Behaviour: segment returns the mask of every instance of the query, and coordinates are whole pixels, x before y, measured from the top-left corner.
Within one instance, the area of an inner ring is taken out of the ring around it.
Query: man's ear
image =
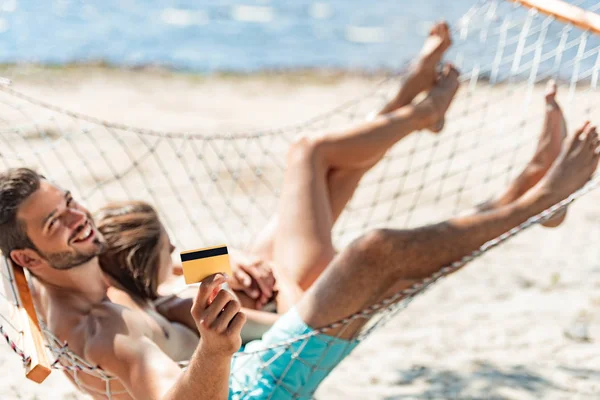
[[[43,264],[43,258],[35,250],[31,249],[18,249],[10,252],[10,256],[13,262],[23,267],[34,270],[38,267]]]

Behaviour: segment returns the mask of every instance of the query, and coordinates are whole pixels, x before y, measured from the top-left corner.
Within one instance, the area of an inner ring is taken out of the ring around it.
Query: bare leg
[[[567,133],[566,123],[560,107],[555,99],[557,88],[554,81],[549,81],[546,91],[545,100],[546,113],[536,152],[531,160],[517,178],[512,183],[502,195],[477,207],[481,210],[487,210],[507,205],[523,195],[540,181],[548,171],[558,156]],[[566,212],[562,212],[543,224],[544,226],[555,227],[561,224],[566,216]]]
[[[288,157],[288,166],[284,180],[274,252],[274,260],[279,272],[277,278],[280,284],[296,285],[300,292],[307,289],[328,265],[334,254],[331,238],[331,234],[334,218],[330,205],[327,179],[329,171],[338,169],[361,168],[370,168],[390,146],[414,130],[434,125],[442,118],[458,88],[458,73],[453,68],[447,68],[444,74],[425,100],[417,105],[406,106],[353,130],[333,134],[314,139],[304,139],[292,145]]]
[[[437,23],[432,29],[422,49],[419,57],[395,98],[384,107],[377,115],[382,116],[410,104],[420,93],[430,90],[437,80],[436,67],[440,62],[445,52],[451,44],[449,29],[447,23]],[[328,176],[328,185],[330,196],[330,204],[332,209],[333,219],[335,223],[353,195],[361,179],[370,168],[347,168],[330,170]],[[440,132],[444,124],[442,117],[436,124],[427,129],[435,133]],[[386,153],[384,151],[373,165],[380,161]]]
[[[548,173],[534,188],[508,205],[489,211],[480,211],[473,215],[454,219],[441,223],[413,230],[378,230],[364,236],[356,241],[335,258],[331,264],[305,294],[297,306],[300,315],[306,323],[315,328],[323,327],[344,318],[381,300],[382,295],[392,286],[405,281],[407,286],[413,282],[430,276],[442,267],[471,253],[485,243],[562,200],[585,184],[598,166],[598,137],[594,128],[587,125],[565,145],[561,154]],[[356,334],[359,324],[354,324],[349,328],[332,329],[328,334],[349,338]]]
[[[436,67],[440,62],[445,52],[451,44],[451,40],[447,24],[442,22],[435,25],[431,30],[418,57],[400,88],[396,96],[378,112],[378,116],[390,113],[411,103],[418,94],[431,89],[437,78]],[[332,212],[333,224],[337,219],[354,193],[361,179],[370,167],[354,167],[334,169],[327,172],[327,191],[330,197],[329,202]],[[273,259],[274,238],[278,228],[278,218],[276,214],[271,220],[252,245],[250,252],[268,260]],[[385,153],[385,148],[377,159],[372,160],[371,164],[375,164]],[[430,128],[437,132],[440,128],[439,121],[436,126]]]

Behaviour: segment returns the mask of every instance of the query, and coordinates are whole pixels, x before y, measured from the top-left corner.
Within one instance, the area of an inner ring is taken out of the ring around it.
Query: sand
[[[437,285],[365,341],[324,383],[317,393],[319,399],[589,399],[600,396],[600,253],[597,246],[600,239],[600,192],[595,191],[575,203],[563,227],[553,230],[532,228]],[[39,99],[100,118],[152,129],[212,133],[261,130],[298,123],[369,91],[381,77],[309,72],[247,76],[227,75],[200,77],[156,70],[118,71],[98,67],[49,69],[7,67],[0,74],[12,78],[16,88]],[[464,93],[449,115],[447,129],[438,139],[423,134],[393,151],[387,163],[365,180],[366,187],[351,204],[352,210],[340,223],[338,230],[340,244],[365,229],[354,221],[368,219],[361,206],[378,198],[387,210],[372,209],[373,226],[383,225],[391,203],[399,213],[417,204],[419,212],[411,213],[410,221],[400,217],[387,224],[394,226],[412,226],[452,214],[457,203],[462,211],[500,189],[516,169],[503,174],[515,153],[517,162],[532,153],[532,140],[518,145],[521,132],[511,127],[511,119],[501,119],[502,109],[515,116],[520,110],[516,99],[526,96],[525,92],[480,88],[471,98]],[[58,371],[40,386],[24,379],[18,359],[6,345],[0,346],[0,399],[84,399]],[[565,110],[571,127],[587,115],[580,106],[593,104],[597,97],[577,92]],[[431,190],[415,191],[416,195],[403,197],[398,205],[387,197],[397,190],[395,179],[410,170],[402,184],[408,193],[422,181],[431,182]],[[407,150],[434,147],[437,151],[416,151],[412,165],[437,160],[424,174],[418,174],[406,166]],[[533,139],[542,107],[537,107],[532,106],[532,121],[524,125]],[[453,171],[474,170],[468,174],[449,175],[441,190],[437,171]],[[460,195],[450,194],[455,184],[470,188]],[[355,112],[361,116],[377,103],[375,99]],[[5,127],[15,125],[16,117],[3,115]],[[249,221],[250,228],[265,222],[263,217]],[[187,229],[175,218],[170,229]],[[384,185],[377,185],[379,173],[388,177]],[[101,204],[102,198],[89,196],[92,205]],[[313,129],[335,129],[337,122]],[[495,151],[503,145],[518,152]],[[281,170],[272,169],[276,181],[281,178]],[[531,95],[541,99],[540,88]],[[479,127],[477,133],[469,133],[474,125]],[[460,156],[451,157],[453,147]],[[566,101],[567,93],[563,88],[561,94]]]

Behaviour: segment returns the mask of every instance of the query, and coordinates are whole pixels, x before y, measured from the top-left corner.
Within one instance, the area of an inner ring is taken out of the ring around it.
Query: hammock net
[[[518,174],[534,152],[544,111],[541,101],[546,80],[555,79],[559,85],[561,105],[571,128],[590,116],[598,99],[597,86],[600,67],[600,41],[595,34],[523,6],[505,1],[484,1],[477,4],[458,21],[450,21],[454,43],[447,57],[461,70],[462,87],[446,119],[447,125],[442,134],[414,133],[393,147],[383,160],[367,174],[333,230],[334,243],[339,249],[368,229],[380,227],[409,228],[456,215],[490,198]],[[129,199],[146,200],[156,207],[174,243],[181,249],[223,243],[238,247],[247,246],[266,224],[277,207],[287,149],[297,135],[344,128],[362,122],[369,113],[380,108],[395,93],[405,73],[400,71],[374,87],[371,91],[307,121],[277,129],[252,132],[165,132],[122,125],[57,107],[43,99],[34,98],[19,89],[19,82],[0,84],[0,134],[0,168],[31,166],[69,190],[92,211],[111,201]],[[598,180],[594,177],[586,187],[551,209],[483,246],[480,250],[448,266],[429,279],[333,326],[342,326],[357,318],[366,318],[370,321],[357,340],[363,339],[440,278],[563,207],[597,186]],[[78,387],[111,398],[118,394],[110,376],[71,352],[67,345],[43,328],[53,368],[67,370]],[[270,363],[291,347],[295,355],[288,363],[302,363],[302,349],[308,337],[318,337],[329,329],[324,329],[269,348],[238,353],[234,356],[256,366],[257,373],[269,374]],[[25,364],[30,359],[22,339],[22,329],[11,315],[11,306],[20,300],[8,288],[0,294],[0,331]],[[90,387],[82,377],[89,375],[103,379],[103,388]],[[239,399],[244,397],[254,382],[231,382],[240,389]],[[600,3],[572,1],[576,5],[593,12],[600,8]],[[311,397],[313,393],[297,393],[280,381],[280,387],[292,397]]]

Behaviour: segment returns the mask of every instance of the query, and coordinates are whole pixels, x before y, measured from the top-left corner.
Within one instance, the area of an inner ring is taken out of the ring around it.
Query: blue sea
[[[157,65],[178,70],[202,72],[223,71],[250,72],[261,70],[278,70],[308,68],[336,68],[350,70],[394,70],[402,67],[408,58],[418,52],[424,37],[435,20],[445,19],[455,25],[470,8],[486,0],[292,0],[101,0],[0,0],[0,63],[34,63],[55,65],[102,62],[118,66],[140,66]],[[575,4],[597,12],[599,4],[594,0],[569,0]],[[572,59],[578,51],[574,46],[565,51],[565,59]],[[594,60],[583,60],[585,68],[592,68]],[[559,30],[550,31],[558,38]],[[474,53],[472,57],[489,57]]]
[[[103,62],[121,66],[160,65],[176,69],[202,72],[220,70],[249,72],[264,69],[314,68],[320,67],[368,70],[397,68],[407,57],[417,52],[432,22],[443,17],[450,21],[456,20],[474,4],[475,0],[378,0],[374,1],[342,0],[311,1],[307,0],[194,0],[114,0],[92,1],[70,0],[0,0],[0,63],[27,62],[58,65],[75,62]]]

